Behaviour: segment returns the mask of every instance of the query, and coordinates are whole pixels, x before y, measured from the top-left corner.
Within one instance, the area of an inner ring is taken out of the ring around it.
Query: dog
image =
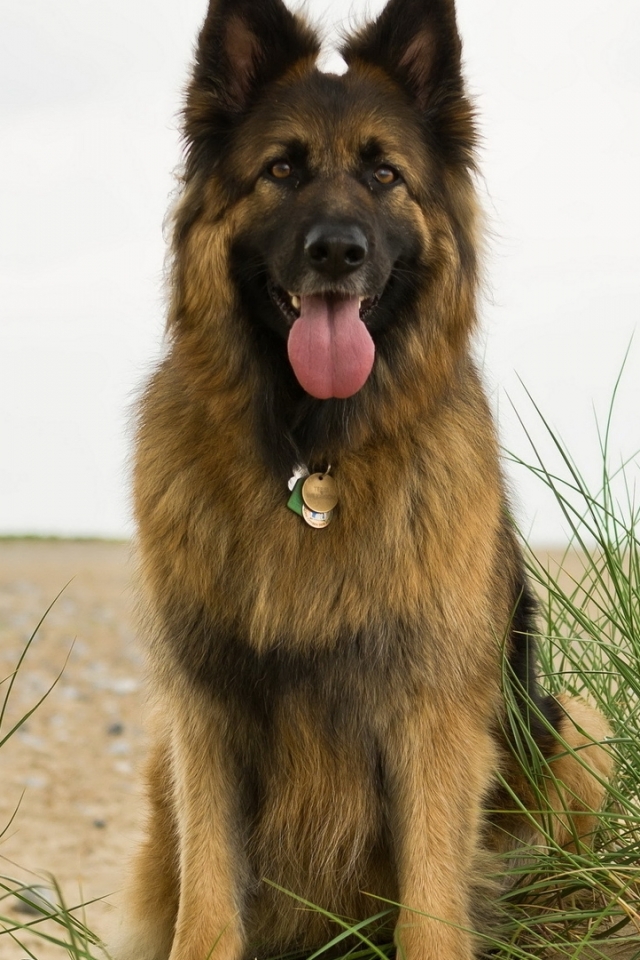
[[[587,843],[612,765],[602,741],[610,730],[596,709],[574,698],[546,696],[535,681],[535,604],[509,514],[492,417],[469,348],[476,317],[481,226],[474,186],[475,120],[461,74],[461,47],[453,0],[390,0],[380,15],[344,41],[345,75],[330,75],[316,69],[319,41],[311,27],[277,0],[212,0],[199,39],[184,111],[185,161],[181,193],[174,212],[168,347],[140,402],[133,487],[150,677],[155,708],[148,773],[150,811],[145,840],[134,861],[117,960],[239,960],[315,950],[339,932],[327,913],[359,922],[390,904],[398,953],[409,960],[471,960],[481,948],[473,932],[486,853],[533,836],[530,819],[505,811],[500,840],[483,812],[497,796],[497,770],[527,804],[533,802],[509,750],[503,674],[510,671],[523,718],[544,756],[555,761],[558,843]]]

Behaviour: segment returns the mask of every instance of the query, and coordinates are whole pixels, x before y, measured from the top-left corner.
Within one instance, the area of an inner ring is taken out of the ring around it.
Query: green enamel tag
[[[306,477],[300,477],[297,481],[287,503],[288,508],[297,514],[302,517],[303,500],[302,495],[302,487]]]

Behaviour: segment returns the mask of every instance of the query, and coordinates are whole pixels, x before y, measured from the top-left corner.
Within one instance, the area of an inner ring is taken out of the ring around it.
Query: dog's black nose
[[[304,250],[306,258],[316,271],[337,280],[360,267],[365,262],[368,252],[368,243],[365,234],[358,226],[351,224],[322,223],[314,225],[308,232],[304,240]]]

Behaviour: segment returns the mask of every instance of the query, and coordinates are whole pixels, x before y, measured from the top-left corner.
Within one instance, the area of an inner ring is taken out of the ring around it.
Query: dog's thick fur
[[[527,709],[533,734],[548,757],[563,753],[543,718],[581,753],[582,763],[566,752],[556,760],[559,842],[576,843],[593,828],[593,817],[569,812],[597,810],[606,776],[611,762],[597,742],[609,733],[603,717],[583,702],[541,696],[535,683],[533,602],[508,516],[492,420],[468,347],[475,322],[478,216],[473,185],[474,125],[463,85],[453,0],[391,0],[379,18],[345,42],[346,75],[323,75],[314,66],[319,44],[313,31],[276,0],[212,0],[200,38],[185,110],[186,165],[182,195],[176,211],[169,350],[141,401],[135,472],[135,497],[143,587],[148,601],[149,661],[157,710],[149,768],[151,810],[146,839],[135,863],[117,960],[232,960],[319,947],[337,929],[266,880],[332,912],[358,921],[381,908],[371,894],[407,905],[398,912],[395,939],[407,960],[469,960],[478,948],[470,934],[478,856],[499,841],[488,839],[482,813],[500,767],[527,799],[509,760],[501,679],[505,649],[513,674],[538,709]],[[347,399],[316,399],[301,388],[287,357],[287,335],[295,317],[285,291],[330,297],[362,296],[377,356],[364,387]],[[330,462],[340,498],[330,526],[314,530],[287,508],[287,481],[297,463],[322,471]],[[327,225],[366,239],[364,262],[323,274],[306,254],[309,232]],[[505,819],[509,833],[527,839],[527,820]]]

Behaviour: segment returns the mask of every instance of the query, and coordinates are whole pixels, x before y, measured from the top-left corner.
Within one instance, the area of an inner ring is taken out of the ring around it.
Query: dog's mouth
[[[306,392],[319,399],[339,398],[344,399],[353,395],[363,387],[371,372],[375,357],[375,347],[364,320],[377,304],[379,297],[348,296],[332,292],[310,295],[289,293],[274,283],[269,283],[269,293],[289,325],[287,346],[289,359],[297,380]]]
[[[288,292],[273,281],[269,281],[268,288],[271,298],[287,322],[289,327],[300,317],[302,302],[302,296]],[[369,297],[358,297],[360,319],[364,322],[377,305],[380,299],[380,294]],[[337,292],[333,293],[325,293],[321,295],[331,301],[351,299],[342,293]]]

